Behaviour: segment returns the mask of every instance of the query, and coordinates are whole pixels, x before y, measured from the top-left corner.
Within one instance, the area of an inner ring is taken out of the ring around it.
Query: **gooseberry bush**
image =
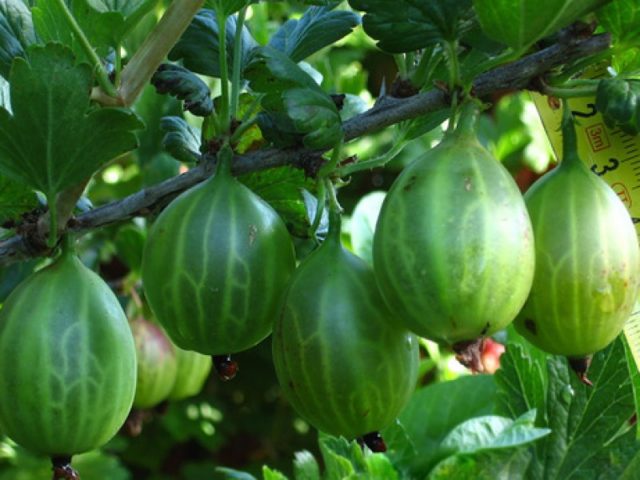
[[[596,115],[630,147],[640,130],[640,0],[310,0],[291,2],[248,0],[0,0],[0,479],[344,479],[635,479],[640,465],[636,422],[640,399],[635,307],[640,288],[640,255],[635,224],[619,194],[606,183],[618,160],[604,168],[590,163],[579,148],[583,118]],[[532,97],[560,120],[558,130],[542,127]],[[588,99],[589,114],[573,108],[570,99]],[[546,135],[561,137],[562,148],[553,153]]]

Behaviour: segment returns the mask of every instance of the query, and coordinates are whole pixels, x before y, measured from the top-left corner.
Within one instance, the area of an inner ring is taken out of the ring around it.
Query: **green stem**
[[[375,158],[351,164],[349,164],[337,169],[337,172],[340,177],[345,177],[357,172],[383,167],[397,156],[405,147],[404,139],[402,137],[396,140],[391,148],[384,154]]]
[[[341,217],[342,209],[338,201],[335,186],[329,178],[324,178],[324,180],[329,202],[329,231],[326,240],[331,240],[340,242],[341,222]]]
[[[226,21],[227,17],[223,13],[221,8],[216,10],[216,16],[219,32],[218,36],[219,46],[219,51],[221,92],[220,125],[223,132],[228,132],[230,124],[229,109],[229,81],[228,64],[226,42]]]
[[[62,256],[67,256],[75,254],[75,243],[74,239],[72,235],[67,232],[62,238],[61,242],[62,252]]]
[[[435,68],[439,62],[441,57],[440,55],[434,55],[434,49],[423,52],[423,53],[412,75],[411,79],[413,84],[420,88],[426,84],[430,79]]]
[[[234,143],[238,142],[244,133],[256,124],[258,120],[257,117],[255,117],[247,121],[242,122],[236,129],[233,134],[230,138],[230,143]]]
[[[543,88],[543,92],[547,95],[565,99],[572,98],[588,97],[595,96],[597,88],[597,81],[593,85],[589,86],[584,86],[571,88],[553,87],[546,84]]]
[[[231,176],[231,171],[233,156],[233,152],[228,142],[225,142],[220,149],[217,154],[216,177],[224,175]]]
[[[407,76],[407,68],[405,56],[402,54],[394,54],[393,57],[395,61],[396,65],[398,69],[398,73],[401,78],[406,78]]]
[[[337,165],[340,160],[340,158],[344,141],[344,137],[341,137],[334,147],[332,153],[331,159],[322,167],[318,173],[318,177],[321,178],[327,177],[333,173],[336,169]]]
[[[460,113],[456,127],[456,132],[475,135],[475,129],[479,112],[479,104],[473,100],[469,100],[460,107]]]
[[[97,77],[98,82],[105,93],[112,97],[117,97],[118,94],[116,89],[109,79],[108,74],[101,61],[79,25],[68,8],[64,0],[55,0],[62,12],[65,20],[79,42],[83,50],[91,62]]]
[[[562,161],[559,165],[567,165],[573,163],[581,163],[577,151],[577,137],[573,117],[567,101],[563,101],[563,113],[561,125],[562,139]]]
[[[324,179],[319,179],[317,183],[317,201],[315,215],[309,230],[309,236],[314,239],[316,238],[316,233],[321,221],[324,211],[326,200],[326,191]]]
[[[242,51],[242,39],[243,27],[247,9],[247,5],[238,12],[236,23],[236,28],[234,40],[233,63],[232,71],[231,90],[230,113],[231,118],[236,118],[237,114],[239,95],[241,84],[240,76]]]
[[[456,116],[458,108],[458,95],[457,90],[453,90],[453,93],[451,103],[451,111],[447,128],[446,133],[450,133],[454,131],[456,123]]]
[[[444,43],[445,51],[448,59],[449,77],[449,88],[452,93],[460,83],[460,70],[457,52],[458,43],[456,39],[452,41],[448,41]]]

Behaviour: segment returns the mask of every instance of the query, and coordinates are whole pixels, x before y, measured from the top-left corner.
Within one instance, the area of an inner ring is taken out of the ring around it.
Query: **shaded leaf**
[[[254,91],[266,93],[261,103],[264,110],[259,117],[260,124],[264,137],[280,146],[291,145],[297,134],[308,148],[318,149],[333,147],[343,135],[341,121],[336,106],[331,97],[322,90],[309,75],[283,53],[270,47],[263,47],[255,50],[251,61],[245,71],[245,75]]]
[[[117,0],[81,0],[72,2],[74,14],[85,31],[94,44],[107,45],[114,47],[118,46],[126,36],[142,19],[148,13],[156,6],[159,0],[129,0],[125,1]]]
[[[206,83],[192,72],[185,68],[179,65],[169,64],[162,64],[154,74],[151,79],[151,83],[156,87],[158,93],[172,95],[179,99],[184,101],[184,109],[189,111],[195,115],[205,117],[209,115],[213,112],[213,103],[209,88]]]
[[[599,22],[605,30],[611,33],[614,39],[614,43],[620,45],[637,46],[640,36],[640,1],[636,0],[617,0],[608,3],[595,12]]]
[[[163,140],[163,147],[175,158],[183,162],[188,163],[198,161],[201,143],[201,132],[197,128],[190,125],[180,117],[174,116],[162,117],[161,124],[161,129],[165,134]]]
[[[520,51],[527,48],[540,39],[548,36],[577,20],[584,15],[609,2],[611,0],[472,0],[483,30],[489,37],[505,44],[517,51]]]
[[[625,349],[626,361],[631,381],[631,383],[635,405],[635,411],[636,419],[640,417],[640,365],[634,356],[632,348],[626,339],[626,335],[622,337]],[[636,310],[627,322],[627,325],[631,325],[633,322],[637,322],[640,313]],[[636,429],[636,436],[640,439],[640,429]],[[628,333],[625,328],[625,333]]]
[[[605,123],[610,129],[618,128],[630,135],[636,135],[640,130],[640,80],[634,79],[627,80],[619,77],[601,79],[598,83],[595,102],[597,110],[601,113]]]
[[[242,182],[273,207],[282,218],[292,235],[304,238],[308,236],[308,230],[313,219],[307,209],[303,192],[315,188],[315,183],[312,179],[306,178],[303,171],[287,166],[255,172],[239,177]]]
[[[17,59],[11,72],[11,101],[13,116],[4,109],[0,109],[0,169],[8,176],[48,195],[52,195],[87,178],[106,162],[137,147],[137,139],[133,132],[143,126],[138,117],[129,110],[113,108],[90,109],[89,95],[92,84],[91,69],[86,65],[76,65],[70,50],[60,45],[53,44],[46,47],[30,47],[29,60]]]
[[[144,230],[132,224],[126,224],[118,229],[114,239],[116,250],[118,255],[129,268],[133,271],[140,271],[143,249],[146,238],[146,234]]]
[[[19,183],[12,181],[4,176],[0,175],[0,225],[12,219],[17,219],[20,214],[32,210],[38,206],[38,201],[36,195],[33,190]]]
[[[383,50],[394,53],[408,52],[420,49],[444,41],[453,41],[460,38],[472,17],[471,0],[433,0],[429,1],[415,0],[395,0],[391,9],[388,0],[349,0],[350,5],[355,9],[366,12],[362,20],[364,29],[367,34],[378,41],[378,46]]]
[[[182,60],[184,66],[193,72],[214,77],[220,77],[219,31],[215,11],[207,9],[203,9],[198,12],[185,32],[169,54],[169,59],[173,61]],[[227,55],[227,59],[230,76],[232,72],[234,41],[236,29],[236,16],[228,17],[225,23]],[[243,69],[249,58],[249,54],[257,45],[246,26],[244,26],[242,32],[240,64]]]
[[[24,57],[27,47],[36,42],[35,34],[31,14],[28,7],[20,0],[0,0],[0,73],[4,78],[8,78],[11,65],[14,58],[19,57]]]
[[[0,268],[0,304],[4,302],[8,295],[12,292],[14,288],[30,275],[35,269],[38,263],[38,260],[28,260],[30,261],[17,262],[8,266]]]
[[[351,32],[360,22],[359,16],[353,12],[342,10],[335,11],[325,7],[312,7],[307,9],[302,17],[298,20],[290,19],[282,25],[269,41],[270,46],[283,52],[295,62],[301,61],[322,48],[335,42]]]
[[[367,194],[360,198],[354,209],[350,222],[351,242],[353,252],[372,265],[373,261],[372,249],[373,237],[378,216],[386,193],[381,191],[375,191]]]
[[[206,0],[205,6],[223,14],[224,16],[228,16],[238,11],[247,5],[253,3],[257,3],[258,0]]]

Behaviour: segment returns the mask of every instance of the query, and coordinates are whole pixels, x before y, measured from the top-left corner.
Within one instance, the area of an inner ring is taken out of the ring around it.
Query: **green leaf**
[[[472,0],[483,30],[489,37],[505,44],[518,52],[526,49],[540,39],[548,36],[577,20],[584,15],[609,2],[611,0]]]
[[[287,114],[292,121],[296,131],[304,134],[303,142],[306,147],[314,149],[320,149],[333,147],[339,142],[343,135],[341,119],[334,102],[324,91],[317,89],[296,88],[285,91],[282,96]]]
[[[66,47],[52,44],[45,47],[30,47],[28,60],[16,59],[10,76],[12,114],[0,108],[0,169],[8,176],[50,196],[86,179],[105,163],[118,156],[137,147],[137,139],[133,132],[143,126],[138,117],[129,110],[110,108],[91,109],[89,96],[92,84],[91,69],[86,65],[76,65],[72,54]]]
[[[527,466],[531,458],[531,454],[526,448],[513,448],[513,449],[485,452],[475,455],[455,455],[447,458],[437,465],[427,478],[429,480],[449,480],[453,479],[460,480],[519,480],[524,479]]]
[[[525,354],[523,348],[509,344],[506,352],[501,358],[501,370],[497,373],[498,386],[500,393],[500,410],[520,415],[532,406],[544,409],[544,415],[540,414],[536,422],[537,426],[551,428],[551,434],[537,443],[533,448],[534,455],[526,477],[533,480],[598,478],[607,479],[618,479],[638,450],[633,431],[629,430],[629,421],[635,411],[634,398],[622,341],[618,339],[604,350],[594,355],[589,374],[594,386],[590,388],[584,385],[569,368],[565,358],[549,355],[545,366],[546,382],[537,365],[543,365],[540,360],[533,360],[533,356]],[[540,401],[541,389],[544,394],[544,402]],[[509,397],[514,400],[509,404]]]
[[[617,0],[606,4],[596,12],[597,18],[604,29],[612,34],[614,40],[614,44],[622,46],[636,46],[640,40],[640,1],[636,0]]]
[[[224,16],[228,16],[238,11],[245,6],[252,3],[257,3],[258,0],[208,0],[205,2],[205,6],[223,14]]]
[[[12,181],[4,176],[0,175],[0,225],[10,220],[18,218],[20,214],[36,208],[38,204],[37,198],[33,190],[19,183]]]
[[[58,3],[50,0],[36,0],[36,4],[32,9],[33,24],[38,37],[43,43],[60,43],[70,48],[78,61],[90,63],[90,60],[80,44],[77,40],[70,28],[64,12],[60,7]],[[65,3],[70,7],[70,2],[65,0]],[[106,50],[102,49],[101,54],[106,53]],[[92,37],[90,41],[96,41]],[[84,33],[89,35],[89,31]]]
[[[634,79],[627,80],[620,77],[609,78],[601,79],[598,83],[595,102],[596,107],[601,114],[606,125],[611,129],[618,128],[630,135],[635,135],[640,132],[640,80]]]
[[[107,45],[113,47],[118,46],[132,29],[141,21],[144,16],[155,8],[159,0],[128,0],[124,2],[120,0],[80,0],[73,2],[73,12],[83,29],[94,45]]]
[[[472,16],[471,0],[398,0],[394,1],[391,8],[388,0],[348,0],[352,8],[367,12],[363,18],[363,26],[366,33],[378,41],[378,46],[383,50],[394,53],[408,52],[420,49],[444,41],[453,41],[461,37]]]
[[[198,12],[185,32],[169,54],[169,59],[173,61],[182,60],[183,65],[194,73],[215,77],[220,77],[219,35],[216,14],[213,10],[203,9]],[[226,36],[227,58],[230,76],[232,73],[234,41],[236,29],[236,17],[232,16],[226,19]],[[249,54],[257,45],[246,26],[243,26],[242,34],[240,63],[242,70],[249,59]]]
[[[396,480],[399,478],[398,473],[394,468],[390,460],[386,455],[378,454],[365,455],[366,467],[366,474],[365,478],[392,480]]]
[[[413,478],[423,478],[436,463],[449,453],[440,447],[442,442],[452,429],[467,419],[492,413],[496,400],[496,388],[493,376],[487,375],[464,376],[452,381],[433,384],[416,391],[400,415],[399,420],[417,451],[415,458],[409,465],[400,464],[394,452],[395,446],[390,440],[388,444],[390,452],[389,456],[397,468],[407,468]],[[474,401],[469,401],[471,395]],[[382,431],[384,437],[386,432]]]
[[[353,252],[372,265],[373,261],[372,251],[373,237],[378,216],[386,193],[381,191],[375,191],[367,194],[360,198],[354,209],[351,219],[350,225],[351,233],[351,243]]]
[[[98,50],[101,55],[106,55],[109,47],[114,48],[120,45],[127,35],[157,4],[159,0],[133,0],[125,2],[118,0],[65,0],[81,28],[93,46]],[[78,58],[88,60],[85,53],[71,30],[64,13],[56,2],[49,0],[38,0],[32,11],[36,31],[43,42],[59,42],[71,48]]]
[[[536,414],[535,410],[531,410],[515,420],[493,415],[473,418],[466,421],[454,428],[441,443],[441,449],[455,453],[463,453],[470,454],[482,451],[518,447],[533,442],[549,434],[551,430],[544,428],[537,428],[533,426]]]
[[[183,118],[175,116],[162,117],[161,124],[161,128],[165,133],[162,143],[164,148],[175,158],[186,163],[190,163],[198,161],[201,143],[201,133],[199,129],[188,124]]]
[[[28,46],[35,43],[36,39],[31,14],[28,7],[20,0],[0,0],[0,73],[4,78],[8,78],[11,65],[14,58],[25,56],[25,52]]]
[[[296,480],[320,480],[320,471],[318,463],[315,458],[310,452],[305,450],[306,451],[300,451],[295,453],[294,464],[294,475]]]
[[[268,42],[270,46],[285,53],[295,62],[301,61],[322,48],[335,42],[351,32],[360,22],[359,16],[353,12],[342,10],[333,11],[325,7],[309,7],[299,20],[291,19],[284,23]]]
[[[280,472],[276,470],[272,469],[265,465],[262,469],[263,477],[264,480],[287,480],[287,477]]]
[[[282,218],[292,235],[304,238],[308,237],[308,230],[313,220],[312,214],[308,211],[303,194],[304,190],[315,190],[315,182],[305,176],[303,171],[289,166],[275,168],[251,173],[238,177],[241,181],[264,200],[271,205]]]
[[[233,469],[225,467],[216,467],[215,471],[224,475],[225,480],[258,480],[254,476],[248,473]]]
[[[321,436],[319,443],[321,452],[325,467],[325,478],[328,480],[341,480],[356,472],[354,466],[347,456],[349,453],[349,443],[343,438],[337,439],[333,437],[325,436]]]
[[[6,267],[0,268],[0,304],[4,302],[8,295],[12,292],[14,288],[30,275],[34,270],[38,264],[38,260],[29,260],[31,261],[17,262]]]
[[[496,413],[515,418],[533,409],[537,410],[540,417],[538,425],[544,425],[544,420],[547,384],[546,355],[537,350],[514,343],[508,343],[500,361],[501,367],[495,374],[496,385],[498,386],[498,401]]]
[[[127,224],[118,229],[114,241],[118,255],[129,268],[133,271],[140,271],[143,250],[146,237],[145,231],[138,227],[132,224]]]
[[[169,64],[162,64],[154,74],[151,79],[151,83],[156,87],[158,93],[172,95],[179,99],[184,101],[184,109],[190,111],[193,115],[205,117],[210,115],[213,111],[213,102],[211,98],[211,93],[206,83],[191,71],[179,65]]]
[[[625,349],[625,356],[631,382],[635,407],[636,418],[640,418],[640,367],[634,357],[631,346],[629,344],[625,335],[622,338]],[[636,310],[629,319],[627,325],[631,324],[632,320],[638,321],[639,312]],[[636,435],[640,440],[640,429],[636,429]]]
[[[303,145],[313,149],[331,148],[340,140],[343,134],[341,120],[335,104],[329,95],[324,92],[309,75],[283,53],[267,46],[255,50],[251,61],[245,71],[245,76],[249,80],[252,90],[265,93],[262,103],[264,111],[259,115],[260,125],[265,138],[281,146],[285,146],[287,142],[292,142],[296,135],[302,138]]]

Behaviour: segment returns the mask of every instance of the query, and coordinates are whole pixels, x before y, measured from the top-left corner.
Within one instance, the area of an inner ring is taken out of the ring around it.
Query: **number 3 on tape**
[[[596,108],[594,98],[585,98],[569,99],[569,105],[576,120],[578,151],[581,159],[590,167],[591,171],[600,176],[610,185],[628,209],[640,238],[640,136],[630,136],[618,129],[608,129]],[[548,97],[532,92],[532,97],[556,156],[561,159],[562,139],[560,134],[561,110],[550,105]],[[625,336],[633,354],[636,364],[640,370],[640,302],[638,302],[624,329]]]

